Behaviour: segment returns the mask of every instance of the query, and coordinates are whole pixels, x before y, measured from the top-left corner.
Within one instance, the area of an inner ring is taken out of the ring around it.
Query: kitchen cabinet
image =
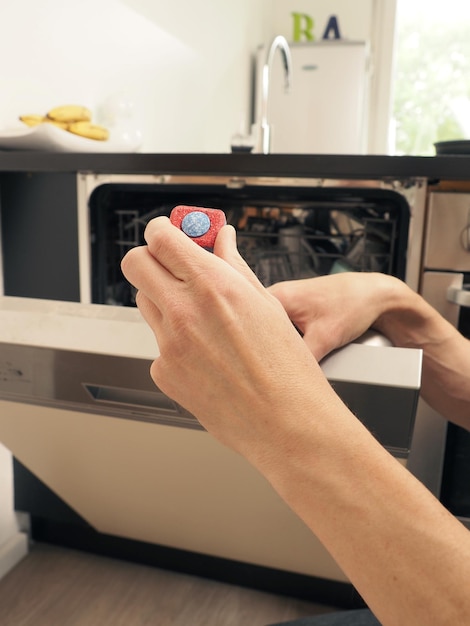
[[[348,606],[354,603],[350,584],[322,548],[255,472],[200,430],[144,420],[135,406],[136,390],[113,386],[109,381],[96,385],[94,380],[84,380],[91,406],[55,406],[43,397],[39,403],[23,403],[1,392],[0,432],[15,454],[15,501],[17,509],[30,513],[34,538],[195,573]],[[60,301],[65,308],[80,304],[82,292],[80,236],[87,232],[85,188],[92,194],[95,183],[110,185],[124,177],[132,188],[149,181],[163,190],[171,187],[172,176],[183,177],[187,185],[217,177],[227,190],[234,189],[241,195],[256,187],[260,194],[282,179],[279,194],[288,187],[311,185],[313,190],[335,189],[340,200],[348,189],[348,197],[369,197],[374,190],[396,190],[410,201],[412,222],[408,242],[415,259],[408,258],[407,280],[419,289],[419,268],[427,188],[440,179],[460,181],[469,179],[468,159],[293,155],[77,155],[0,153],[0,184],[4,291],[6,298],[42,299],[46,308],[51,301]],[[426,458],[410,459],[425,483],[436,490],[440,475],[430,475],[440,443],[433,447],[415,437],[415,451],[426,449]],[[217,538],[217,549],[204,525],[217,522],[219,529],[239,518],[240,525]],[[119,408],[107,414],[98,409],[108,402],[118,405],[118,397],[132,407],[127,420]],[[128,448],[142,443],[142,464],[133,469]],[[67,490],[72,481],[80,491],[80,501],[68,501]],[[169,472],[156,474],[152,459],[164,459]],[[49,362],[57,361],[64,378],[72,359],[58,362],[54,353]],[[196,488],[185,493],[192,467]],[[85,304],[98,307],[104,324],[107,319],[106,305]],[[419,434],[426,429],[426,419],[419,417]],[[112,516],[105,508],[111,503],[120,514]],[[232,508],[219,506],[229,494]],[[192,525],[197,533],[192,536],[184,530]],[[273,524],[267,529],[263,515],[269,517]],[[148,399],[151,388],[139,389]],[[54,391],[53,379],[45,381]],[[159,433],[152,447],[152,434]],[[404,451],[402,462],[409,462]],[[10,348],[4,341],[4,353]]]
[[[78,274],[77,206],[76,174],[70,172],[25,172],[0,173],[0,188],[2,207],[2,231],[3,277],[4,293],[9,295],[75,301],[79,301]]]

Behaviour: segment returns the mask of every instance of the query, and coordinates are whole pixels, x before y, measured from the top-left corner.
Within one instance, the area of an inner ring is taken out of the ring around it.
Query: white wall
[[[144,132],[143,152],[229,152],[231,134],[237,130],[241,116],[247,113],[250,96],[251,53],[271,33],[270,0],[199,0],[195,3],[188,0],[82,0],[79,6],[70,0],[18,0],[0,7],[0,53],[2,58],[0,112],[0,129],[18,124],[18,114],[43,113],[55,105],[66,103],[79,103],[91,107],[96,121],[100,120],[103,105],[110,96],[134,101],[134,122]]]
[[[0,445],[0,534],[0,547],[16,532],[17,526],[15,517],[13,511],[13,497],[12,474],[12,460],[10,452],[1,444]]]
[[[13,491],[13,479],[12,454],[0,443],[0,579],[10,571],[28,552],[28,538],[27,534],[21,531],[14,512]]]
[[[103,107],[110,97],[134,103],[134,125],[143,131],[143,152],[229,152],[231,135],[238,129],[242,118],[247,125],[250,111],[250,77],[252,56],[258,45],[266,42],[275,34],[282,34],[292,40],[292,12],[305,12],[315,19],[315,38],[321,38],[328,16],[337,14],[343,38],[369,40],[373,51],[375,81],[372,87],[372,115],[379,118],[371,122],[373,134],[383,135],[384,122],[389,116],[391,53],[393,41],[395,0],[297,0],[294,5],[291,0],[201,0],[194,2],[190,0],[82,0],[79,7],[70,0],[17,0],[0,7],[0,52],[2,57],[0,112],[0,129],[18,125],[18,116],[23,113],[42,113],[60,103],[83,103],[92,109],[96,121],[102,121]],[[383,151],[384,143],[382,139],[369,146],[372,152]]]

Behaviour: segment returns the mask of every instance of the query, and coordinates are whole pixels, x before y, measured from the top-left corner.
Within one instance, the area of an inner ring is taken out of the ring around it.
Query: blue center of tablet
[[[209,217],[205,213],[198,211],[194,211],[185,215],[181,223],[181,230],[188,236],[192,238],[200,237],[209,231],[211,225]]]

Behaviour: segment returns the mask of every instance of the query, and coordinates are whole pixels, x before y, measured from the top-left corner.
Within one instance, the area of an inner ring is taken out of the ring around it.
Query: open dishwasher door
[[[314,536],[246,460],[220,444],[202,428],[194,417],[159,391],[150,379],[149,365],[159,352],[153,334],[135,308],[5,297],[0,302],[0,439],[12,452],[20,468],[15,486],[17,508],[30,513],[39,538],[90,548],[92,534],[97,551],[108,549],[110,536],[116,540],[114,556],[120,556],[119,541],[124,540],[126,558],[132,557],[130,544],[141,554],[155,554],[154,563],[206,575],[266,588],[279,588],[341,604],[341,591],[346,606],[351,598],[349,581]],[[362,343],[351,344],[324,359],[323,370],[344,400],[390,452],[406,465],[411,443],[421,376],[421,351],[390,347],[387,343],[366,337]],[[66,519],[54,503],[50,511],[35,491],[22,486],[22,471],[34,475],[73,516]],[[290,586],[279,575],[294,576],[296,582]],[[324,581],[335,587],[331,598]]]
[[[263,284],[342,271],[382,271],[417,286],[426,183],[421,179],[363,179],[325,178],[321,159],[308,157],[301,174],[291,157],[269,159],[265,169],[253,174],[252,157],[235,167],[231,159],[198,157],[163,159],[149,171],[112,173],[9,174],[2,187],[2,243],[4,298],[0,300],[0,439],[15,455],[15,507],[30,514],[33,538],[135,560],[338,605],[352,603],[351,585],[321,545],[257,472],[244,459],[221,445],[200,427],[197,420],[155,388],[147,371],[158,350],[152,333],[134,308],[134,293],[118,269],[126,250],[143,243],[143,230],[151,217],[168,214],[177,203],[225,209],[227,221],[236,227],[239,251]],[[411,451],[422,445],[422,455],[428,455],[425,438],[416,440],[413,424],[421,372],[421,353],[366,343],[348,346],[324,359],[323,370],[341,397],[394,457],[408,467]]]

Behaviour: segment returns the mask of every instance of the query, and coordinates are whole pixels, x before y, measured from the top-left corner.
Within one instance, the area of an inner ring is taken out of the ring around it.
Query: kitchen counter
[[[112,231],[101,238],[100,220],[88,221],[91,214],[105,221],[118,194],[124,195],[117,208],[135,205],[124,192],[146,185],[153,189],[157,201],[171,203],[184,187],[220,188],[220,197],[250,198],[250,182],[267,207],[283,193],[289,198],[289,187],[303,187],[304,198],[328,196],[321,187],[345,186],[356,199],[356,188],[370,186],[374,195],[405,193],[419,197],[414,206],[424,207],[426,184],[441,181],[470,181],[470,157],[399,157],[377,156],[205,154],[86,154],[23,152],[0,152],[0,185],[2,229],[3,294],[0,305],[0,326],[3,330],[3,362],[1,440],[15,456],[15,506],[31,515],[34,540],[60,541],[98,551],[106,544],[112,554],[145,554],[149,561],[234,579],[255,580],[264,588],[311,595],[316,593],[349,607],[353,600],[349,583],[317,540],[245,461],[207,436],[190,417],[162,397],[148,375],[149,362],[158,350],[152,334],[135,309],[89,304],[90,280],[106,271],[93,263],[93,252],[112,249],[105,242],[121,243]],[[359,353],[370,353],[372,370],[356,382],[363,386],[367,380],[373,393],[386,386],[387,395],[397,389],[414,412],[419,383],[421,353],[408,354],[396,348],[355,344],[343,349],[321,363],[328,378],[351,395],[359,374],[356,361],[370,362]],[[412,424],[375,410],[369,395],[358,394],[367,401],[367,410],[382,419],[384,432],[364,414],[364,423],[406,465]],[[397,386],[391,384],[389,351],[398,359],[412,357],[415,375],[405,372],[405,364],[395,363]],[[155,198],[151,195],[141,210],[153,210]],[[398,406],[388,395],[385,407]],[[255,567],[254,577],[244,569]],[[264,188],[271,185],[271,197]]]
[[[158,350],[153,332],[145,322],[137,309],[129,307],[117,307],[94,304],[88,304],[22,297],[19,298],[4,296],[0,298],[0,333],[3,346],[7,343],[18,345],[39,347],[144,359],[152,360],[158,356]]]
[[[222,174],[226,172],[256,176],[278,175],[296,177],[345,178],[356,179],[382,177],[397,178],[414,176],[431,179],[466,180],[470,178],[470,156],[402,157],[375,155],[292,155],[230,154],[152,154],[148,153],[116,154],[93,153],[89,154],[0,151],[0,172],[66,172],[88,171],[113,174],[134,173],[151,174],[204,172],[208,174]]]

